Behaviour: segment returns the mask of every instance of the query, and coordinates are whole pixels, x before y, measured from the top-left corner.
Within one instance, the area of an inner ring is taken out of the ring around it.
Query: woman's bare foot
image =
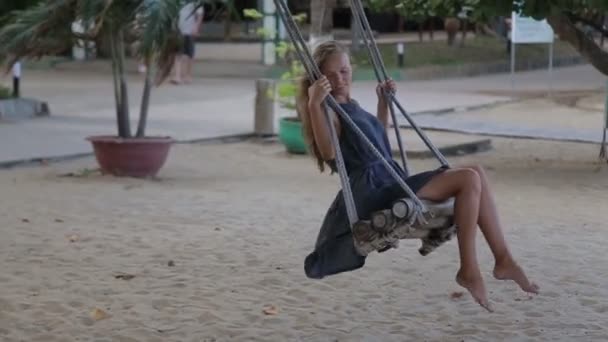
[[[513,259],[509,257],[501,261],[496,263],[493,273],[495,278],[501,280],[512,280],[516,282],[520,287],[524,291],[530,293],[539,294],[539,286],[534,283],[529,281],[523,270]]]
[[[461,268],[456,275],[456,282],[461,286],[467,289],[477,303],[484,308],[490,312],[493,312],[493,308],[492,308],[488,299],[483,279],[479,271],[475,272],[471,272],[463,271]]]

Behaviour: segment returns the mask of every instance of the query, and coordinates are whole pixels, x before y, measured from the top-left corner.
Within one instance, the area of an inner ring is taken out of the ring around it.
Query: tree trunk
[[[118,60],[116,39],[114,36],[114,32],[111,31],[108,36],[112,70],[113,80],[113,85],[115,100],[116,121],[117,125],[118,134],[119,136],[123,133],[123,129],[121,123],[121,116],[122,118],[121,109],[122,107],[120,97],[120,78],[118,66]]]
[[[604,13],[601,18],[601,25],[604,29],[606,26],[606,16]],[[605,36],[602,34],[600,39],[600,46],[603,47],[604,45]]]
[[[463,19],[462,21],[461,34],[461,40],[460,45],[462,48],[465,44],[467,34],[468,30],[468,21],[467,19]]]
[[[399,15],[398,18],[398,32],[402,33],[406,30],[404,30],[405,18],[403,16]]]
[[[434,39],[434,18],[430,18],[429,23],[429,35],[430,41],[433,41]]]
[[[230,12],[228,12],[224,22],[224,41],[231,41],[232,37],[231,35],[232,31],[232,21],[231,17]]]
[[[557,14],[546,17],[548,22],[561,39],[567,41],[585,58],[599,71],[603,74],[608,76],[608,52],[604,51],[596,42],[587,36],[584,32],[574,25],[570,19],[565,14]]]
[[[152,66],[148,57],[145,64],[146,66],[146,72],[142,98],[141,102],[140,113],[136,135],[136,137],[141,138],[145,136],[145,130],[146,128],[149,109],[150,96],[152,84]]]
[[[456,36],[460,28],[460,20],[457,18],[451,17],[449,17],[445,19],[444,24],[445,30],[448,37],[447,43],[449,46],[453,46],[456,38]]]
[[[336,4],[336,0],[311,0],[311,22],[309,43],[312,48],[325,41],[333,39],[332,31],[333,27],[333,10]]]
[[[129,114],[128,87],[126,82],[125,59],[125,52],[124,35],[122,29],[118,31],[118,39],[116,45],[118,49],[117,53],[118,57],[118,70],[120,90],[120,99],[121,103],[119,122],[119,135],[123,138],[131,138],[131,132]]]
[[[423,32],[424,34],[423,22],[419,22],[418,25],[418,30],[419,42],[423,42]]]
[[[127,138],[130,137],[130,132],[128,110],[128,104],[126,107],[125,105],[127,93],[125,89],[126,85],[124,81],[124,52],[121,52],[125,45],[121,43],[123,36],[118,32],[120,31],[110,30],[109,35],[111,57],[114,86],[116,113],[116,122],[119,137]]]

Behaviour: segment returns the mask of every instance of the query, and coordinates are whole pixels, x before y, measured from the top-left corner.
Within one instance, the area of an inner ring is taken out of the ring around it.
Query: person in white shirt
[[[178,27],[182,37],[181,48],[175,62],[174,72],[175,74],[172,83],[177,84],[192,82],[192,66],[195,53],[195,45],[194,38],[199,35],[200,30],[203,19],[204,11],[202,6],[197,8],[193,3],[188,3],[181,8],[179,15]]]

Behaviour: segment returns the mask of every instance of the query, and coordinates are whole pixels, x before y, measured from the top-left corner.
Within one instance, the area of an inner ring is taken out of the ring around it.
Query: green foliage
[[[368,6],[374,11],[389,11],[396,12],[409,19],[417,22],[421,22],[431,17],[440,16],[455,16],[463,7],[475,5],[480,0],[367,0]]]
[[[406,45],[404,69],[410,69],[425,68],[466,66],[472,64],[509,63],[509,55],[505,51],[505,45],[503,41],[491,37],[479,35],[471,38],[466,45],[456,49],[447,45],[441,40],[422,42],[411,42]],[[546,45],[525,44],[517,47],[518,62],[535,61],[546,62],[547,54]],[[399,68],[395,44],[378,44],[379,48],[385,64],[389,70]],[[578,52],[569,44],[563,41],[556,41],[554,45],[554,54],[556,59],[576,57]],[[355,68],[360,69],[372,68],[367,51],[362,50],[353,53],[352,60]]]
[[[22,10],[35,5],[42,0],[4,0],[0,2],[0,27],[2,27],[5,23],[9,21],[11,17],[10,14],[17,10]]]
[[[5,99],[11,98],[12,97],[12,93],[11,89],[8,88],[1,85],[0,86],[0,100]]]
[[[255,20],[259,20],[263,18],[263,14],[256,9],[244,9],[243,14],[245,18],[249,18]]]
[[[376,12],[391,11],[402,1],[398,0],[367,0],[366,3],[368,8],[372,11]]]
[[[542,19],[555,12],[571,12],[577,14],[602,13],[608,11],[608,1],[604,0],[528,0],[517,2],[510,0],[367,0],[368,7],[375,11],[396,11],[402,15],[413,20],[418,20],[432,16],[456,16],[462,8],[468,7],[472,9],[471,18],[484,18],[492,16],[509,16],[512,11],[521,12],[522,15]]]
[[[282,60],[282,64],[288,66],[288,70],[281,75],[277,87],[277,91],[275,101],[277,101],[281,107],[296,111],[296,105],[295,101],[298,90],[298,80],[303,76],[305,71],[301,63],[296,56],[295,46],[289,41],[281,40],[277,39],[276,32],[262,28],[258,28],[258,35],[264,39],[275,41],[275,51],[278,58]],[[246,9],[243,11],[244,17],[256,20],[261,20],[264,15],[255,9]],[[304,22],[308,16],[304,13],[292,16],[294,20],[298,23]],[[268,94],[272,97],[275,94]]]
[[[197,7],[207,0],[42,0],[38,1],[27,1],[36,4],[10,13],[8,22],[0,28],[0,59],[8,57],[6,65],[10,68],[15,61],[24,58],[36,58],[61,52],[83,41],[110,40],[112,65],[119,136],[130,137],[128,96],[126,82],[125,59],[125,45],[137,42],[137,55],[151,67],[147,70],[158,70],[156,77],[158,84],[169,75],[180,41],[177,23],[181,6],[187,3],[192,3]],[[147,112],[149,97],[144,96],[140,118],[144,123],[138,130],[138,135],[143,134]],[[82,23],[85,28],[82,32],[72,32],[72,23]],[[151,78],[151,71],[146,76],[146,89],[144,93],[149,93],[149,82]]]
[[[441,6],[449,8],[451,6],[472,6],[474,9],[474,15],[480,15],[484,17],[495,16],[509,16],[513,10],[525,16],[541,19],[545,18],[553,13],[560,13],[567,12],[577,14],[603,13],[608,11],[608,1],[604,0],[527,0],[523,1],[501,0],[432,0],[441,3]],[[400,0],[400,2],[406,2],[411,0]]]
[[[395,7],[399,14],[412,20],[419,23],[427,19],[427,18],[436,16],[436,10],[433,5],[433,1],[423,0],[409,0],[407,1],[400,1]]]
[[[593,65],[604,74],[608,75],[608,55],[603,48],[599,47],[596,41],[588,36],[583,27],[590,27],[606,36],[606,30],[602,21],[608,10],[608,0],[455,0],[429,0],[429,5],[438,17],[453,17],[465,10],[469,21],[479,23],[498,16],[509,17],[513,11],[525,17],[531,17],[538,20],[546,19],[560,37],[568,42]],[[416,0],[367,0],[371,7],[376,9],[381,8],[385,10],[398,10],[403,15],[411,19],[418,20],[421,16],[428,15],[427,11],[421,10],[420,5]]]
[[[299,61],[292,61],[289,70],[281,75],[281,81],[277,88],[277,100],[280,106],[292,110],[296,110],[296,103],[295,101],[298,90],[298,80],[303,76],[305,71],[302,65]]]

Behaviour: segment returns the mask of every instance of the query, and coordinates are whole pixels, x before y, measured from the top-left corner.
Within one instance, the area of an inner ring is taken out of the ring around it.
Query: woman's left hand
[[[383,91],[387,91],[394,94],[397,92],[396,82],[394,80],[390,79],[385,82],[378,84],[376,90],[379,100],[384,100],[384,96]]]

